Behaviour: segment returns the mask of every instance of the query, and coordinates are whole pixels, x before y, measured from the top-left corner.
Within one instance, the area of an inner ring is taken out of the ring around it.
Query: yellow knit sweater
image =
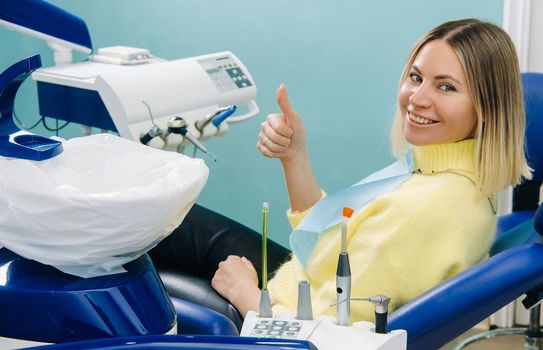
[[[392,297],[389,312],[394,310],[434,286],[473,265],[486,257],[494,236],[496,217],[493,203],[481,193],[475,184],[474,171],[475,141],[465,140],[458,143],[413,147],[414,162],[418,171],[395,190],[377,197],[365,206],[355,211],[348,224],[347,241],[352,277],[352,288],[351,297],[367,297],[378,294],[385,294]],[[299,280],[308,280],[311,286],[312,306],[315,315],[336,315],[336,307],[329,306],[336,301],[335,277],[340,246],[340,232],[337,226],[329,229],[321,237],[308,261],[305,272],[295,257],[283,264],[268,285],[272,300],[274,314],[295,313],[297,300],[297,285]],[[351,305],[351,321],[373,320],[373,308],[370,303],[353,301]],[[308,211],[288,214],[291,225],[296,228]]]

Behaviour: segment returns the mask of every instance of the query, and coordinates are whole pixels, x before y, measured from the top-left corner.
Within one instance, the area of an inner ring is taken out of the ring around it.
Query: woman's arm
[[[313,172],[309,159],[306,142],[306,132],[298,113],[294,110],[289,102],[285,86],[281,84],[276,95],[277,102],[281,110],[282,114],[272,114],[267,117],[266,121],[262,123],[257,148],[266,157],[280,159],[283,169],[292,211],[303,211],[313,206],[321,197],[320,187]]]

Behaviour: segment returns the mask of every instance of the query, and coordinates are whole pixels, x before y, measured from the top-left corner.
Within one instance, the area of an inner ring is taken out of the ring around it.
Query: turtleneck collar
[[[447,171],[460,173],[473,178],[475,171],[475,148],[476,144],[474,139],[468,139],[452,143],[421,146],[413,146],[413,154],[415,170],[423,174],[430,174],[443,172]]]

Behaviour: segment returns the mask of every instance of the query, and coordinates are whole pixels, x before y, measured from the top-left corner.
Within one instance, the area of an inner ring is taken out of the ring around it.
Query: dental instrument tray
[[[340,348],[346,350],[406,350],[407,336],[405,330],[396,330],[383,334],[376,333],[374,324],[370,322],[356,322],[350,326],[340,326],[334,317],[324,316],[311,320],[299,320],[290,315],[283,315],[272,318],[259,317],[255,311],[249,311],[245,319],[241,332],[241,336],[288,339],[309,340],[320,350],[331,350]]]

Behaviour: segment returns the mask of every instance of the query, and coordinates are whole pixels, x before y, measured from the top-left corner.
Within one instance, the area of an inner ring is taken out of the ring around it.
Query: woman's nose
[[[409,97],[409,102],[413,107],[428,108],[431,104],[431,99],[430,94],[427,87],[423,84],[420,85],[415,87],[414,87]]]

